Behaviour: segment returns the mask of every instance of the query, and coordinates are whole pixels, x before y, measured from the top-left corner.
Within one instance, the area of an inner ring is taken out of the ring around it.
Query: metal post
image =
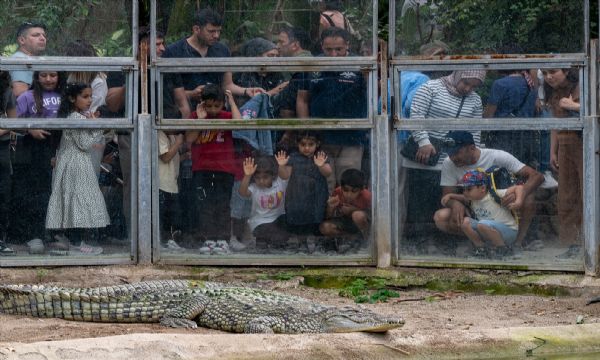
[[[583,137],[584,150],[583,148],[584,160],[583,202],[584,208],[583,219],[585,246],[585,271],[587,275],[596,276],[600,275],[600,219],[598,219],[600,212],[600,191],[598,187],[600,183],[599,149],[600,147],[598,117],[598,104],[597,100],[598,92],[598,39],[593,39],[590,44],[589,83],[588,81],[589,95],[589,114],[585,118]]]
[[[152,173],[151,169],[152,161],[152,126],[151,115],[147,114],[139,114],[137,124],[137,163],[133,163],[137,165],[137,218],[138,264],[151,264],[152,229],[152,196],[151,185]]]

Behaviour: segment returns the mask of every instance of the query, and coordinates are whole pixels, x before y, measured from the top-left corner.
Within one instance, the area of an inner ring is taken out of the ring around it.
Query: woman
[[[463,71],[455,71],[450,75],[430,81],[421,86],[414,96],[411,107],[410,119],[439,118],[481,118],[483,109],[480,96],[473,91],[483,84],[486,74],[485,70],[467,70]],[[436,149],[431,144],[430,137],[444,138],[447,133],[443,131],[413,131],[412,136],[419,146],[415,159],[422,164],[427,164],[430,157],[436,155],[440,149]],[[476,145],[480,144],[480,132],[476,130],[473,134]]]
[[[558,171],[558,201],[557,206],[559,222],[559,241],[561,245],[568,246],[568,251],[556,257],[566,259],[579,257],[581,252],[583,199],[582,201],[583,167],[583,152],[582,136],[580,131],[564,130],[552,130],[551,135],[551,143],[550,164],[554,171]],[[549,109],[554,117],[579,117],[580,106],[579,99],[579,78],[577,69],[546,69],[542,70],[544,77],[544,89]]]

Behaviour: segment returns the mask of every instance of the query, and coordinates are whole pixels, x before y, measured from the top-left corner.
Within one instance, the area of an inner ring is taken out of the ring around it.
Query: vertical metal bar
[[[381,61],[379,65],[381,70],[381,92],[382,114],[375,117],[376,148],[375,175],[377,198],[375,209],[374,228],[376,229],[375,236],[375,241],[377,252],[377,267],[388,267],[391,265],[392,253],[391,239],[392,239],[391,227],[390,167],[389,159],[390,149],[390,128],[386,109],[387,107],[387,76],[386,72],[388,65],[387,48],[382,40]],[[375,89],[374,98],[377,98],[377,91]],[[376,79],[376,74],[373,74]]]
[[[600,169],[598,149],[600,148],[598,117],[598,39],[594,39],[590,44],[589,85],[589,116],[584,117],[584,128],[583,139],[584,147],[583,151],[584,157],[583,203],[584,207],[583,218],[585,248],[585,262],[584,260],[585,271],[587,275],[596,276],[600,275],[600,252],[600,191],[598,186],[600,183]]]
[[[373,56],[377,56],[378,52],[378,26],[379,22],[377,21],[378,17],[378,2],[379,1],[375,0],[373,2],[373,6],[372,10],[373,12],[371,22],[372,20],[372,46]]]
[[[151,0],[150,29],[151,29],[150,36],[150,61],[152,65],[156,59],[156,38],[157,22],[156,18],[157,14],[156,5],[156,0]]]
[[[151,245],[152,253],[152,262],[157,263],[160,259],[161,254],[160,251],[160,230],[161,226],[160,221],[159,185],[158,162],[159,161],[158,154],[158,132],[153,125],[151,133],[151,170],[151,197],[152,209],[155,210],[151,212],[152,225],[150,230],[152,235],[153,240]]]
[[[139,16],[139,2],[135,0],[131,0],[132,12],[132,56],[134,59],[137,58],[138,54],[137,43],[138,45],[138,38],[139,26],[138,22]]]
[[[395,47],[396,41],[395,39],[396,35],[396,0],[389,0],[388,27],[388,58],[390,59],[394,58],[395,51],[396,51]]]
[[[584,0],[584,19],[583,23],[584,29],[584,42],[583,44],[584,48],[583,50],[585,54],[589,56],[590,54],[590,9],[589,0]]]
[[[148,114],[148,77],[148,65],[147,61],[148,57],[148,46],[147,42],[142,42],[139,47],[140,47],[140,57],[139,61],[140,67],[140,90],[141,110],[140,108],[142,114]]]
[[[152,259],[151,257],[152,235],[152,190],[152,145],[152,123],[150,114],[141,114],[138,116],[137,127],[138,139],[137,154],[138,186],[137,190],[138,198],[137,204],[138,244],[138,262],[141,264],[150,264]]]

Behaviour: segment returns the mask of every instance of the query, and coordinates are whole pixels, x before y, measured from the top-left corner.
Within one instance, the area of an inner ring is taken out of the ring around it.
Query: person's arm
[[[190,117],[191,111],[189,103],[186,94],[185,89],[182,87],[178,88],[173,88],[173,94],[174,100],[181,114],[181,119],[186,119]]]
[[[540,173],[532,168],[528,166],[524,166],[521,170],[516,173],[516,175],[527,180],[523,185],[524,196],[526,196],[532,193],[542,184],[544,180],[544,176]],[[503,201],[504,204],[504,198]]]
[[[441,205],[445,207],[450,207],[449,204],[450,201],[457,201],[463,204],[463,205],[467,205],[469,203],[468,202],[465,197],[461,194],[451,193],[447,193],[442,197],[441,201]]]
[[[579,112],[580,110],[580,103],[575,101],[572,94],[568,97],[565,97],[560,99],[559,104],[560,107],[566,110]]]
[[[558,159],[558,154],[559,146],[557,138],[557,134],[558,134],[557,130],[552,130],[551,133],[550,159],[550,163],[551,167],[554,171],[558,172],[559,168]]]
[[[287,87],[289,83],[289,81],[285,81],[271,89],[266,92],[268,95],[273,96],[277,95]]]
[[[465,204],[467,200],[461,201],[450,197],[446,203],[446,207],[450,208],[452,212],[452,216],[451,221],[458,225],[462,224],[463,220],[466,215],[466,210],[467,208]],[[456,193],[456,187],[448,186],[442,186],[442,195],[445,196],[452,193]],[[461,196],[463,195],[455,194]]]
[[[511,210],[519,210],[522,206],[524,202],[525,197],[525,193],[522,185],[514,185],[505,190],[507,191],[503,197],[512,194],[515,196],[515,201],[507,205],[507,208]]]
[[[340,200],[338,196],[337,195],[333,195],[328,198],[327,202],[326,213],[326,218],[331,218],[339,216],[339,210],[338,208],[340,204]]]
[[[285,151],[279,151],[275,156],[276,160],[278,164],[278,177],[282,179],[283,180],[288,180],[291,174],[291,167],[288,167],[287,164],[289,160],[289,155],[288,157]]]
[[[176,154],[178,154],[180,148],[184,141],[184,135],[182,134],[178,134],[177,136],[176,134],[176,139],[172,146],[169,148],[167,152],[160,155],[160,160],[164,162],[165,163],[169,163],[173,158]]]
[[[29,88],[29,84],[25,83],[21,81],[13,81],[12,83],[12,87],[13,95],[17,98],[23,93],[27,91]]]
[[[0,136],[2,136],[9,133],[10,131],[11,130],[4,129],[0,129]]]
[[[118,87],[112,87],[108,89],[105,101],[108,109],[112,112],[118,112],[125,107],[125,99],[126,91],[125,86],[120,86]]]
[[[325,177],[327,177],[332,174],[332,169],[330,164],[326,162],[327,158],[327,156],[323,151],[319,151],[314,157],[314,162],[315,164],[318,168],[320,173]]]
[[[296,114],[298,118],[308,118],[310,115],[309,109],[310,99],[310,92],[307,90],[298,90],[297,94],[296,103]]]
[[[247,198],[251,196],[251,192],[249,191],[249,187],[251,179],[256,170],[257,166],[255,163],[254,158],[246,158],[243,162],[243,166],[244,176],[241,182],[240,181],[240,186],[238,191],[240,195]]]
[[[242,117],[238,107],[234,100],[232,92],[230,90],[226,90],[225,92],[227,100],[228,103],[231,111],[232,117],[232,119],[242,119]]]
[[[204,108],[204,103],[199,103],[196,108],[196,112],[191,114],[190,117],[192,119],[205,119],[207,115],[206,111]],[[200,133],[200,131],[198,130],[189,130],[185,132],[185,141],[190,144],[190,149],[192,144],[197,140]]]
[[[485,108],[483,115],[484,118],[493,118],[497,108],[497,105],[488,103]]]
[[[265,89],[255,87],[245,88],[236,85],[233,81],[232,72],[226,72],[223,76],[223,89],[231,91],[232,94],[238,96],[247,96],[252,97],[260,93],[265,93]]]

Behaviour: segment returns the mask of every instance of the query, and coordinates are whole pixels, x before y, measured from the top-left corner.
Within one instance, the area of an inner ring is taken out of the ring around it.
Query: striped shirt
[[[462,98],[452,95],[443,84],[440,79],[434,79],[427,82],[420,87],[414,96],[411,107],[411,119],[438,118],[456,118]],[[458,118],[481,118],[483,110],[482,103],[480,96],[473,91],[466,96]],[[421,146],[430,144],[429,137],[444,138],[448,131],[433,131],[413,131],[412,134],[416,142]],[[472,131],[476,146],[480,146],[481,131]],[[441,163],[446,156],[445,154],[440,159]]]

